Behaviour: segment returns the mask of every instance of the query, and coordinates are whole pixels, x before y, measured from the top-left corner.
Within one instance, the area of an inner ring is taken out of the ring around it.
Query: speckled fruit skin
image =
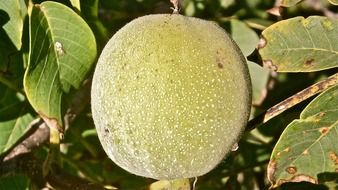
[[[92,110],[93,117],[100,141],[106,153],[117,165],[134,174],[155,179],[169,179],[188,178],[203,175],[215,167],[224,157],[238,139],[247,122],[249,114],[251,101],[251,85],[245,59],[237,46],[221,28],[212,22],[180,15],[161,14],[144,16],[132,21],[122,28],[113,36],[105,47],[100,57],[94,73],[91,96]]]

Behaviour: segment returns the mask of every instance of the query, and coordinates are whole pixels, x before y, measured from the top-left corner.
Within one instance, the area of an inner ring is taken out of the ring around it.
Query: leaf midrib
[[[306,48],[282,48],[277,50],[284,51],[293,51],[291,50],[298,51],[300,50],[307,51],[305,50],[309,51],[307,50],[316,51],[328,52],[330,53],[337,54],[338,56],[338,51],[330,50],[321,48],[317,48],[311,47],[313,48],[308,48],[304,47]]]

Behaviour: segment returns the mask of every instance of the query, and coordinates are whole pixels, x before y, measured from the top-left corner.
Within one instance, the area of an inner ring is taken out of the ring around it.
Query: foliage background
[[[104,152],[98,140],[91,116],[89,101],[90,80],[93,70],[93,66],[81,80],[77,81],[78,88],[63,89],[62,116],[67,116],[63,120],[66,128],[64,138],[61,142],[60,153],[51,158],[58,160],[50,164],[45,161],[49,159],[48,152],[53,147],[48,143],[49,131],[35,110],[39,107],[38,98],[32,101],[29,97],[32,93],[23,88],[24,73],[32,59],[28,57],[30,49],[29,27],[35,28],[34,21],[29,22],[27,14],[30,10],[29,3],[39,4],[43,2],[36,0],[32,2],[20,0],[10,0],[10,8],[4,9],[6,2],[2,0],[0,4],[0,23],[1,27],[0,34],[0,156],[2,160],[0,164],[0,189],[40,189],[48,184],[59,189],[115,189],[147,189],[154,180],[140,177],[130,174],[120,168],[110,161]],[[263,30],[274,23],[298,16],[321,15],[337,21],[337,1],[315,0],[309,0],[296,4],[300,1],[244,0],[185,0],[180,11],[182,14],[214,21],[223,27],[233,37],[249,60],[248,62],[254,88],[252,114],[253,118],[274,105],[313,84],[335,73],[338,65],[336,56],[330,66],[324,66],[315,72],[289,73],[278,73],[262,66],[262,60],[256,49]],[[281,134],[290,122],[298,118],[304,107],[310,103],[310,98],[254,129],[245,133],[239,143],[239,149],[231,153],[211,172],[198,178],[196,189],[267,189],[271,185],[267,177],[267,170],[272,152]],[[102,49],[111,36],[126,23],[140,16],[157,13],[171,13],[171,3],[167,0],[64,0],[59,2],[73,10],[77,14],[88,24],[95,37],[97,53],[93,53],[89,65],[95,62]],[[296,183],[285,183],[276,189],[332,189],[337,188],[337,176],[334,172],[328,175],[317,185],[308,182]],[[12,22],[6,13],[12,8],[20,11],[17,27],[22,22],[22,30],[15,29],[9,30],[5,28],[6,23]],[[17,149],[28,138],[38,131],[42,133],[37,135],[32,148],[25,149]],[[337,53],[337,32],[332,42]],[[17,34],[23,38],[14,41],[12,35]],[[283,29],[297,31],[296,27],[286,27]],[[42,177],[45,170],[51,171],[47,176]],[[331,119],[337,122],[337,115],[332,115]],[[17,150],[18,156],[10,156],[13,152]],[[338,143],[332,142],[337,150]],[[29,77],[25,78],[28,87]],[[40,48],[47,49],[42,43]],[[280,7],[281,3],[286,3],[284,7]],[[338,168],[336,159],[334,167]]]

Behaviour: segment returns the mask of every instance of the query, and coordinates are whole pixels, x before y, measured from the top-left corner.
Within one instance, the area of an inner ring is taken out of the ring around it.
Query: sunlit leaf
[[[70,0],[71,3],[73,7],[79,11],[81,11],[80,0]]]
[[[338,0],[328,0],[331,4],[336,5],[338,5]]]
[[[227,8],[235,3],[235,0],[219,0],[220,6],[224,8]]]
[[[286,182],[307,181],[313,183],[318,183],[318,175],[324,173],[333,173],[337,172],[338,154],[338,142],[337,144],[338,135],[338,84],[323,93],[316,98],[305,108],[301,114],[300,119],[295,120],[289,124],[281,136],[274,149],[268,167],[268,177],[274,186],[278,186]]]
[[[96,45],[94,36],[88,25],[77,14],[67,7],[59,3],[47,1],[33,7],[30,17],[30,45],[29,66],[25,73],[24,86],[28,99],[35,110],[42,116],[54,120],[51,122],[57,122],[60,126],[62,122],[61,110],[62,98],[63,93],[68,93],[71,87],[78,88],[91,68],[96,56]]]
[[[331,68],[338,67],[338,42],[337,38],[338,30],[338,20],[319,16],[311,16],[305,19],[302,17],[297,17],[278,22],[265,29],[262,34],[263,38],[259,48],[260,48],[259,52],[263,60],[264,64],[280,72],[306,72],[323,70]]]

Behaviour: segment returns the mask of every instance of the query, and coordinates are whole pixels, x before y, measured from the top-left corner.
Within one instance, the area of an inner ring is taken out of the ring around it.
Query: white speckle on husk
[[[237,141],[246,124],[250,110],[251,94],[251,86],[245,60],[238,48],[223,30],[214,23],[179,15],[166,15],[145,16],[132,21],[115,34],[105,47],[99,59],[94,75],[92,87],[92,113],[99,137],[105,151],[114,162],[126,170],[137,175],[158,179],[167,179],[188,178],[202,175],[208,172],[216,166],[232,148],[233,144]]]

